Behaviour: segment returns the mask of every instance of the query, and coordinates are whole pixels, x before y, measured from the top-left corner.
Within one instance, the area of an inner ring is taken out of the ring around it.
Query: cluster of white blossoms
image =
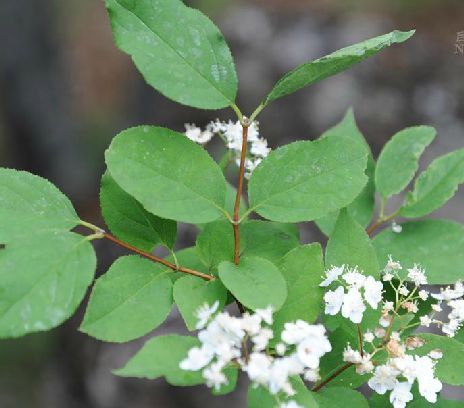
[[[361,273],[355,268],[349,268],[344,265],[332,267],[326,271],[326,275],[320,286],[325,287],[330,285],[335,286],[335,283],[340,284],[336,289],[327,291],[324,296],[325,306],[325,313],[331,315],[336,315],[341,311],[343,317],[350,319],[354,323],[361,323],[366,308],[366,302],[372,309],[377,309],[379,303],[382,299],[383,286],[381,282],[376,280],[371,276],[366,276]]]
[[[186,135],[190,140],[203,145],[207,143],[216,135],[220,137],[224,142],[227,148],[232,152],[233,158],[237,165],[240,166],[240,156],[242,148],[243,133],[243,129],[240,121],[234,122],[231,121],[227,122],[216,120],[208,124],[204,130],[193,124],[185,124]],[[248,179],[252,172],[269,153],[271,149],[267,145],[266,139],[260,137],[258,122],[254,121],[250,125],[248,129],[248,135],[247,139],[249,144],[247,157],[245,163],[246,176]]]
[[[279,342],[271,349],[268,342],[275,336],[271,327],[273,323],[273,313],[271,307],[256,310],[253,314],[247,312],[238,318],[223,312],[217,313],[218,301],[211,307],[204,305],[198,312],[198,337],[202,346],[190,349],[186,358],[180,364],[181,369],[196,371],[201,370],[207,385],[218,389],[229,382],[223,370],[228,367],[237,367],[247,374],[252,383],[266,387],[279,403],[281,408],[298,408],[298,404],[290,398],[295,392],[290,382],[291,377],[302,375],[307,381],[317,381],[319,377],[319,363],[322,356],[332,350],[325,329],[322,325],[311,325],[301,320],[291,323],[286,323]],[[285,401],[279,401],[281,394],[285,395]]]
[[[342,284],[336,290],[327,292],[325,296],[327,314],[335,315],[342,308],[342,315],[355,323],[360,323],[365,307],[363,303],[367,301],[374,309],[381,300],[382,304],[378,326],[373,331],[367,330],[359,339],[359,350],[354,350],[349,343],[343,352],[343,360],[354,365],[358,374],[372,376],[367,382],[371,389],[380,394],[390,392],[389,399],[394,408],[403,408],[414,398],[410,388],[417,382],[419,392],[429,403],[437,402],[437,394],[442,390],[442,384],[435,376],[435,362],[442,357],[442,352],[437,349],[425,355],[414,355],[412,351],[423,346],[425,342],[420,336],[408,335],[404,332],[421,324],[427,326],[433,322],[441,325],[446,334],[454,333],[464,320],[464,300],[458,299],[464,295],[464,286],[459,281],[453,288],[447,287],[438,294],[432,294],[421,287],[428,283],[425,272],[418,264],[404,271],[400,263],[389,258],[382,275],[382,281],[393,289],[393,300],[383,299],[383,291],[381,282],[362,275],[356,270],[351,270],[344,267],[333,267],[326,272],[326,277],[320,286],[328,286],[336,282]],[[427,315],[419,318],[420,323],[399,326],[398,331],[393,331],[395,318],[400,319],[401,314],[411,316],[410,322],[419,311],[420,302],[426,301],[431,296],[438,300],[437,304],[432,305],[433,314],[440,311],[442,302],[446,302],[451,309],[449,316],[450,322],[446,324],[433,319]],[[356,293],[348,298],[348,304],[344,313],[345,298],[351,292]],[[376,360],[382,350],[388,356]],[[365,291],[362,297],[361,288]],[[357,305],[354,309],[352,303]],[[351,301],[354,297],[356,302]]]

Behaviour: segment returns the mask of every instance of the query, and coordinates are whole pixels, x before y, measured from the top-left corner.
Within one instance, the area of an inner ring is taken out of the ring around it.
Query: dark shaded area
[[[439,155],[464,146],[464,55],[455,54],[456,33],[464,30],[464,8],[461,1],[350,1],[268,0],[252,1],[200,0],[195,3],[216,21],[230,43],[237,63],[240,81],[239,104],[244,112],[251,112],[279,77],[301,62],[318,57],[348,44],[395,29],[417,28],[417,35],[404,45],[395,47],[347,72],[274,103],[260,117],[262,135],[275,147],[296,139],[312,139],[337,122],[349,106],[353,106],[361,129],[377,155],[387,138],[403,127],[418,124],[432,124],[440,135],[424,156],[423,166]],[[0,165],[24,169],[48,178],[70,196],[82,218],[102,225],[97,201],[99,179],[104,169],[103,151],[117,132],[132,125],[155,124],[181,130],[187,121],[202,125],[218,116],[225,119],[232,118],[232,111],[206,112],[180,106],[166,99],[145,84],[128,57],[119,52],[113,44],[103,3],[95,0],[41,0],[5,0],[0,3],[0,35],[4,44],[0,57]],[[203,387],[188,389],[173,388],[160,381],[152,382],[117,378],[110,371],[120,366],[143,344],[144,338],[125,345],[108,345],[89,338],[77,331],[83,312],[82,307],[75,317],[54,331],[0,343],[0,406],[7,408],[38,407],[134,408],[157,407],[245,407],[243,392],[223,397],[214,397]],[[107,242],[97,242],[100,274],[121,252]],[[455,200],[433,215],[464,221],[461,190]],[[181,330],[178,315],[174,313],[157,333]],[[192,245],[195,232],[182,225],[180,247]],[[302,227],[303,241],[311,241],[322,236],[312,225]],[[459,390],[451,390],[449,395],[456,396]]]

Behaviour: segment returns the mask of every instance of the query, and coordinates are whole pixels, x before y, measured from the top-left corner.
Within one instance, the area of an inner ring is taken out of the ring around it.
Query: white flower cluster
[[[199,330],[198,337],[202,346],[190,349],[187,358],[180,362],[180,367],[185,370],[201,370],[208,386],[218,388],[227,383],[227,378],[223,370],[227,367],[237,367],[247,374],[249,378],[254,384],[265,386],[271,394],[276,395],[283,392],[289,399],[295,393],[290,381],[291,377],[301,375],[308,381],[316,381],[320,378],[318,373],[320,358],[332,349],[326,334],[325,328],[321,325],[311,325],[301,320],[291,323],[286,323],[281,334],[281,341],[275,345],[275,353],[270,353],[268,344],[274,335],[271,327],[273,320],[271,307],[261,310],[256,310],[254,314],[245,313],[240,317],[231,316],[226,312],[222,312],[213,317],[218,307],[217,301],[212,307],[205,305],[198,312],[199,321],[197,326]],[[295,408],[299,406],[293,401],[284,401],[280,407]]]
[[[243,129],[240,121],[234,122],[222,122],[217,120],[208,124],[204,130],[193,124],[185,124],[186,131],[185,134],[190,140],[203,145],[207,143],[217,134],[224,142],[229,150],[233,153],[236,164],[240,165],[240,156],[242,148]],[[246,176],[248,178],[254,170],[269,153],[271,149],[267,145],[267,141],[259,136],[259,128],[258,123],[254,120],[248,128],[248,138],[249,145],[247,157],[245,162]]]
[[[325,313],[331,315],[336,315],[341,311],[343,317],[350,319],[354,323],[361,323],[366,307],[365,302],[373,309],[377,309],[378,305],[382,298],[383,285],[380,281],[376,281],[372,276],[365,276],[356,269],[348,268],[344,265],[340,267],[332,267],[326,271],[326,276],[320,286],[326,287],[336,282],[341,285],[334,290],[327,291],[324,297],[325,305]]]
[[[354,350],[348,343],[343,354],[343,360],[354,365],[358,374],[372,374],[367,384],[380,395],[390,391],[390,401],[394,408],[404,408],[413,398],[411,391],[412,385],[417,381],[419,392],[429,403],[437,402],[437,393],[442,389],[442,383],[435,377],[434,368],[437,359],[442,357],[441,351],[435,349],[426,356],[413,355],[406,353],[424,345],[424,340],[416,336],[406,337],[403,343],[401,336],[405,330],[418,325],[417,322],[393,332],[394,321],[401,311],[414,315],[419,311],[418,303],[429,299],[430,293],[420,287],[428,283],[425,271],[416,264],[403,274],[401,264],[389,257],[381,279],[392,287],[394,294],[394,301],[381,298],[384,292],[382,283],[371,277],[362,275],[355,269],[350,269],[343,266],[329,269],[321,286],[326,287],[336,282],[340,284],[338,288],[325,294],[326,314],[335,315],[341,310],[343,316],[355,323],[360,323],[367,303],[375,309],[382,300],[382,308],[380,312],[379,327],[360,335],[360,350]],[[464,294],[464,285],[458,283],[453,289],[448,287],[436,295],[430,295],[441,301],[447,301],[452,310],[449,316],[452,327],[459,325],[464,321],[464,301],[456,300]],[[373,361],[380,351],[386,352],[388,357],[379,361]],[[420,318],[422,324],[432,322],[429,316]],[[450,330],[450,324],[443,324],[444,331]],[[432,305],[436,311],[441,305]]]
[[[437,357],[440,353],[431,353],[426,356],[421,356],[404,354],[403,350],[404,346],[399,345],[398,350],[401,350],[396,357],[389,358],[385,364],[376,366],[373,377],[369,379],[368,384],[374,391],[380,394],[384,394],[390,390],[390,401],[394,408],[404,408],[408,402],[412,400],[413,396],[411,390],[413,383],[417,381],[419,393],[430,403],[435,403],[437,400],[437,394],[442,388],[442,384],[439,380],[435,378],[434,369],[436,361],[431,357]]]
[[[437,304],[432,305],[432,311],[431,315],[426,315],[421,317],[421,325],[428,327],[433,323],[437,324],[446,336],[454,337],[457,331],[463,326],[464,320],[464,286],[462,282],[459,281],[455,283],[454,288],[449,287],[449,286],[442,290],[437,294],[431,294],[432,297],[438,300]],[[434,318],[436,313],[442,311],[442,306],[443,302],[450,310],[448,317],[448,322],[444,322]]]

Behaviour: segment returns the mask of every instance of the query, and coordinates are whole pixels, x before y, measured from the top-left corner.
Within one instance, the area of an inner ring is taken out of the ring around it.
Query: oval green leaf
[[[341,72],[362,61],[389,46],[396,43],[402,43],[411,37],[415,31],[404,32],[398,31],[394,31],[389,33],[343,48],[333,53],[313,61],[304,63],[285,75],[282,79],[279,80],[263,103],[265,105],[283,96],[293,93],[302,88],[310,85]]]
[[[408,194],[404,206],[401,208],[400,215],[407,217],[420,217],[428,214],[439,208],[454,196],[460,184],[464,183],[464,149],[460,149],[443,156],[433,161],[427,169],[418,178],[415,183],[414,191]]]
[[[367,178],[364,173],[367,161],[367,151],[361,143],[355,143],[347,137],[325,138],[315,141],[300,141],[282,147],[272,152],[257,168],[252,174],[249,184],[250,207],[260,215],[271,220],[283,222],[297,222],[314,220],[350,204],[359,194],[366,184]]]
[[[274,338],[278,340],[283,329],[285,323],[298,320],[304,320],[311,324],[315,322],[321,310],[322,299],[324,293],[321,287],[319,286],[324,269],[322,250],[320,244],[311,244],[297,247],[289,252],[284,256],[279,264],[279,269],[287,282],[288,295],[286,300],[280,310],[275,313],[273,329],[275,334]]]
[[[366,275],[379,276],[380,270],[375,249],[373,246],[369,237],[363,228],[349,215],[347,210],[343,209],[340,213],[333,232],[329,239],[326,250],[326,265],[332,265],[337,266],[346,265],[352,267],[356,267]]]
[[[239,265],[235,265],[231,262],[225,261],[219,264],[219,276],[221,280],[226,287],[243,305],[253,310],[272,306],[274,311],[280,310],[287,297],[287,288],[286,281],[277,267],[269,261],[258,257],[241,258]]]
[[[45,179],[27,172],[4,168],[0,168],[0,243],[6,243],[18,237],[29,235],[32,230],[36,233],[41,231],[68,230],[76,226],[80,221],[71,203],[66,196],[59,191],[55,186]]]
[[[38,234],[31,234],[6,245],[5,249],[0,249],[0,338],[18,337],[29,333],[43,331],[56,327],[72,315],[79,305],[94,277],[96,262],[95,253],[92,246],[85,237],[66,231],[58,232],[42,232]]]
[[[112,233],[122,240],[140,249],[151,252],[156,245],[162,244],[168,248],[172,248],[175,244],[177,225],[175,221],[160,218],[146,211],[140,203],[134,198],[123,190],[114,180],[107,171],[103,176],[101,182],[100,201],[102,213],[105,221]]]
[[[384,147],[378,159],[375,174],[375,182],[377,190],[383,198],[387,198],[400,192],[407,186],[414,176],[418,169],[418,162],[420,157],[427,146],[432,142],[436,135],[436,130],[428,126],[418,126],[405,129],[395,134]]]
[[[108,168],[116,183],[143,205],[146,210],[160,217],[191,223],[202,223],[211,222],[224,215],[224,207],[226,191],[226,184],[223,174],[215,162],[204,149],[191,141],[181,134],[164,128],[145,126],[141,126],[124,131],[114,138],[105,156]]]
[[[120,49],[130,55],[147,82],[165,96],[183,104],[204,109],[218,109],[232,105],[235,99],[238,83],[234,63],[229,49],[222,34],[209,18],[197,10],[187,7],[181,0],[105,0],[107,6],[116,43]]]
[[[462,267],[464,263],[464,227],[456,222],[444,220],[426,220],[422,221],[402,223],[402,233],[396,233],[387,228],[376,236],[372,243],[376,249],[380,265],[385,265],[388,259],[388,255],[401,262],[403,269],[411,268],[416,262],[425,268],[429,284],[449,284],[464,278]]]
[[[159,336],[147,341],[140,351],[133,357],[128,362],[124,367],[113,372],[118,376],[125,377],[147,378],[152,380],[161,377],[165,377],[167,382],[172,385],[181,386],[201,385],[204,381],[201,371],[190,371],[184,370],[179,367],[180,362],[187,357],[188,352],[191,348],[200,346],[200,342],[196,337],[172,335]]]
[[[172,309],[172,282],[169,276],[171,271],[167,268],[137,256],[126,256],[118,259],[103,276],[98,279],[94,286],[80,330],[100,340],[119,343],[129,341],[141,337],[157,327],[166,319]]]

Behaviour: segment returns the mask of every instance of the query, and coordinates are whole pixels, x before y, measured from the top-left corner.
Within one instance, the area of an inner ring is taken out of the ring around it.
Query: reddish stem
[[[240,202],[242,196],[246,157],[247,151],[248,131],[249,123],[244,121],[246,123],[242,123],[242,129],[243,129],[241,157],[240,163],[238,184],[236,197],[235,201],[233,219],[234,241],[234,261],[235,265],[239,265],[240,249],[240,242],[239,219]]]
[[[337,370],[325,379],[313,387],[311,391],[316,392],[317,392],[335,378],[353,365],[353,363],[346,363],[346,364],[337,369]]]
[[[187,268],[183,267],[179,267],[175,265],[164,259],[143,251],[127,243],[122,241],[108,233],[104,232],[103,237],[111,241],[116,244],[140,255],[155,262],[160,263],[173,270],[202,278],[206,280],[212,280],[215,278],[211,275],[205,274],[201,272]]]

